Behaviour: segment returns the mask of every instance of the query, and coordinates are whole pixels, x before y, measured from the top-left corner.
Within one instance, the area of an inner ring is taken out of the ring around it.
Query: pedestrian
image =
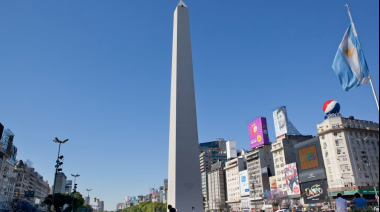
[[[362,198],[359,193],[355,193],[355,200],[354,198],[353,202],[358,210],[365,210],[367,207],[367,203],[366,199]]]
[[[174,208],[173,209],[172,205],[168,205],[168,208],[169,212],[175,212],[178,210]]]
[[[336,212],[347,212],[347,202],[346,200],[342,198],[342,194],[340,193],[338,193],[337,196],[338,197],[335,201],[336,207]]]

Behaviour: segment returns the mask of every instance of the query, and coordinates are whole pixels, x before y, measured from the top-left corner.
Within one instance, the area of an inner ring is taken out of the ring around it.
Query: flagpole
[[[380,110],[379,107],[379,101],[377,96],[376,91],[373,84],[372,79],[370,74],[369,73],[369,78],[372,89],[374,96],[378,109],[378,111]],[[361,46],[359,38],[357,34],[357,33],[353,20],[349,7],[348,3],[347,2],[345,6],[347,7],[348,12],[355,35],[356,37],[357,35],[358,39],[360,46]],[[361,49],[360,49],[361,51],[363,50]]]

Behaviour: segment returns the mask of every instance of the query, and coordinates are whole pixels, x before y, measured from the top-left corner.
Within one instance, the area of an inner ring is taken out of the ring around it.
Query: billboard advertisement
[[[156,197],[158,196],[158,191],[159,190],[155,189],[153,191],[153,196]]]
[[[315,145],[311,146],[298,150],[298,152],[300,163],[301,171],[313,168],[319,167],[318,157],[317,154],[317,150]]]
[[[287,192],[289,196],[292,195],[300,195],[300,189],[297,171],[297,167],[296,163],[293,163],[285,165],[284,170],[285,174],[285,178],[287,187]]]
[[[302,190],[305,194],[304,196],[304,200],[305,204],[310,204],[321,203],[325,201],[326,201],[326,197],[328,197],[328,193],[327,188],[328,188],[327,181],[325,180],[321,180],[319,181],[315,181],[301,184]]]
[[[248,196],[250,195],[249,188],[248,175],[248,171],[246,170],[239,172],[240,186],[240,190],[241,196]]]
[[[236,141],[228,141],[226,142],[227,154],[227,159],[234,158],[238,157],[237,156],[237,154]]]
[[[285,106],[282,106],[273,112],[273,114],[275,129],[276,137],[279,137],[283,135],[288,133],[287,124],[288,120],[287,115],[287,111]]]
[[[250,141],[250,145],[251,149],[252,149],[256,148],[265,144],[270,144],[269,140],[268,133],[267,121],[265,117],[261,117],[257,119],[248,124],[249,136]]]
[[[277,181],[276,176],[271,176],[273,177],[269,177],[270,187],[271,191],[274,190],[278,189],[277,188]]]

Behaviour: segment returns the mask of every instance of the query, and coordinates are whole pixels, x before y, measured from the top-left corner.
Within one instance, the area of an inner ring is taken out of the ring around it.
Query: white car
[[[379,212],[379,206],[375,207],[374,211],[377,212]]]
[[[277,210],[276,212],[287,212],[287,210],[285,209],[281,210]]]

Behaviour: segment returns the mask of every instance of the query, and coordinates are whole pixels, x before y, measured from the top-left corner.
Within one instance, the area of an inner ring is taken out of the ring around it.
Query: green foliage
[[[205,210],[206,201],[206,197],[203,196],[203,209]]]
[[[140,202],[139,205],[134,206],[126,208],[120,211],[123,212],[153,212],[153,206],[155,210],[155,212],[166,212],[167,205],[166,203],[164,204],[160,202],[155,202],[155,203],[148,201],[144,201],[146,202]]]
[[[73,194],[75,195],[69,194],[64,194],[58,193],[54,194],[54,205],[55,211],[60,212],[62,212],[63,210],[63,206],[66,204],[70,206],[64,211],[72,211],[73,197],[74,196],[75,199],[74,204],[74,211],[80,211],[80,209],[84,204],[84,200],[82,196],[78,191],[77,193]],[[50,208],[52,204],[52,195],[48,195],[41,204],[42,206],[46,205]],[[92,208],[90,206],[91,210],[92,212]]]

